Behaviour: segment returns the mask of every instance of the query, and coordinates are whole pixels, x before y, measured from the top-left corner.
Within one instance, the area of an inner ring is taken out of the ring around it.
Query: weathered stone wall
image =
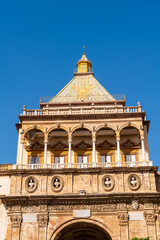
[[[80,224],[83,222],[90,223],[94,226],[98,226],[105,230],[110,236],[112,240],[129,240],[134,237],[145,237],[150,236],[150,240],[158,240],[160,237],[160,204],[156,189],[155,174],[156,168],[150,167],[143,167],[139,168],[121,168],[120,172],[116,168],[108,170],[96,169],[89,170],[87,169],[71,170],[66,173],[62,170],[53,171],[45,170],[14,170],[11,176],[11,183],[10,194],[2,200],[7,208],[7,218],[4,211],[4,205],[0,206],[3,210],[0,213],[0,219],[4,218],[4,223],[8,223],[6,240],[26,240],[31,239],[44,240],[57,240],[56,236],[68,225],[72,230],[72,224],[78,222]],[[133,185],[130,184],[132,180],[131,175],[136,177],[133,180]],[[139,186],[134,186],[135,180]],[[79,190],[85,190],[85,192],[79,192]],[[58,187],[54,187],[55,182]]]
[[[102,169],[104,170],[96,169],[97,170],[92,169],[92,171],[88,169],[73,169],[67,172],[60,170],[43,170],[43,174],[40,170],[31,170],[26,173],[22,175],[20,170],[16,173],[11,176],[10,193],[12,195],[43,195],[47,194],[51,195],[55,193],[59,195],[67,194],[72,193],[78,194],[81,189],[85,190],[87,194],[94,193],[124,193],[131,192],[135,193],[135,190],[137,193],[144,192],[156,192],[156,186],[155,175],[154,171],[147,171],[148,167],[141,167],[141,170],[139,172],[139,168],[120,168]],[[28,178],[33,176],[37,183],[37,188],[32,192],[27,192],[26,182]],[[60,190],[55,188],[54,190],[52,181],[53,177],[60,177],[62,181],[63,186]],[[107,189],[104,185],[104,177],[112,177],[114,185],[111,189]],[[132,189],[129,181],[132,174],[134,178],[137,177],[137,181],[139,181],[139,187],[136,189]],[[157,187],[159,187],[159,178],[157,178]]]

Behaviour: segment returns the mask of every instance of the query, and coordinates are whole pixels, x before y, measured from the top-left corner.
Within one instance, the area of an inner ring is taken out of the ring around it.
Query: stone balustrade
[[[131,167],[148,166],[153,166],[153,162],[151,161],[147,162],[120,162],[102,163],[72,163],[54,164],[25,164],[13,165],[13,169],[42,169],[46,168],[53,169],[63,169],[74,168],[78,169],[89,168],[104,168],[121,167]]]
[[[47,115],[73,115],[90,114],[100,114],[117,113],[133,113],[142,112],[141,107],[142,106],[130,107],[121,107],[118,106],[114,107],[100,107],[102,108],[95,107],[87,108],[69,109],[55,109],[51,108],[28,110],[24,108],[23,111],[22,115],[32,116]]]
[[[7,169],[12,169],[13,168],[13,164],[0,164],[0,171],[9,170]]]

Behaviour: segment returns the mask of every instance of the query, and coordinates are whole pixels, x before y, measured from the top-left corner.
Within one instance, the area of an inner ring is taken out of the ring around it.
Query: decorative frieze
[[[20,227],[22,222],[22,216],[20,215],[12,215],[10,218],[13,229],[14,228]]]
[[[126,203],[120,203],[118,204],[117,205],[117,210],[126,210],[127,208],[127,207]]]
[[[38,214],[37,216],[38,226],[41,227],[46,227],[48,223],[48,218],[49,220],[48,214]]]
[[[89,209],[95,212],[112,211],[116,211],[117,209],[117,205],[115,204],[106,204],[102,205],[53,205],[48,207],[49,212],[55,212],[59,211],[63,212],[67,211],[78,210]]]

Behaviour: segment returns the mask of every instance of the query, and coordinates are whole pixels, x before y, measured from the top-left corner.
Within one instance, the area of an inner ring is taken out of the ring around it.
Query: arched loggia
[[[74,153],[74,159],[75,167],[86,167],[90,166],[88,164],[92,162],[92,132],[87,129],[82,127],[75,130],[72,134],[72,140],[74,144],[72,146]]]
[[[35,129],[31,129],[25,132],[24,137],[24,145],[25,155],[27,152],[27,163],[30,169],[31,168],[39,168],[40,164],[43,164],[44,162],[44,134],[40,129],[34,128]],[[26,163],[22,160],[21,161],[22,156],[21,154],[20,159],[22,164]]]
[[[126,126],[128,127],[124,127],[120,132],[120,139],[121,157],[122,158],[121,161],[126,163],[124,164],[126,165],[132,165],[137,164],[135,163],[139,161],[139,149],[141,148],[141,144],[140,133],[138,129],[136,127],[132,126]]]
[[[98,163],[103,167],[108,167],[108,166],[112,167],[115,161],[115,157],[116,141],[116,132],[112,129],[108,127],[101,127],[96,133],[96,148],[98,160]]]
[[[52,130],[51,130],[48,135],[48,149],[50,150],[51,158],[51,164],[53,164],[53,167],[56,168],[62,168],[66,167],[66,166],[68,162],[68,132],[61,128],[57,128]]]

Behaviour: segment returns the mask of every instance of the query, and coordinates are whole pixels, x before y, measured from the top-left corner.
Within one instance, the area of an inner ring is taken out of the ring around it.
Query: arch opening
[[[111,236],[101,227],[95,224],[86,222],[76,222],[78,223],[73,223],[65,227],[59,232],[55,238],[55,240],[112,240]]]

